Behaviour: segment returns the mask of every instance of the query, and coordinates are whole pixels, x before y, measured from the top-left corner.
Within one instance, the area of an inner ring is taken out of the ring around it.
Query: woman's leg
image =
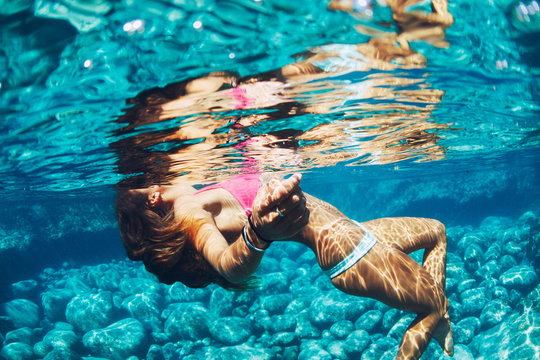
[[[425,248],[422,266],[429,272],[445,293],[446,283],[446,253],[447,249],[446,232],[444,225],[438,221],[433,219],[421,218],[404,217],[400,218],[383,218],[369,221],[362,224],[384,245],[395,248],[407,254]]]
[[[406,332],[401,343],[397,359],[419,359],[438,327],[443,334],[437,338],[447,353],[451,353],[451,332],[447,315],[448,303],[444,292],[446,248],[446,238],[443,225],[435,220],[408,218],[395,219],[379,219],[364,223],[367,229],[375,235],[379,241],[366,256],[344,273],[333,279],[333,284],[338,288],[350,294],[373,298],[399,309],[414,311],[418,315]],[[425,247],[424,264],[423,268],[406,254]]]
[[[446,282],[446,254],[447,250],[446,231],[444,225],[435,219],[403,217],[404,218],[383,218],[370,221],[364,224],[378,239],[386,245],[401,250],[407,254],[420,249],[424,249],[424,253],[422,267],[429,272],[445,294]],[[433,335],[445,352],[450,356],[453,352],[453,338],[450,320],[448,312],[445,312],[436,329]],[[415,325],[415,321],[411,326]]]

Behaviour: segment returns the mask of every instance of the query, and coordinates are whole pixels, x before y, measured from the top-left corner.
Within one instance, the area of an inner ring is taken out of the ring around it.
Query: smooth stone
[[[43,360],[81,360],[82,358],[79,354],[72,350],[68,348],[60,347],[56,347],[43,358]]]
[[[298,341],[299,339],[298,335],[294,332],[280,332],[273,335],[272,336],[270,342],[271,345],[274,346],[284,347],[294,345],[298,345]]]
[[[266,326],[268,326],[269,322],[269,316],[267,311],[265,310],[258,310],[256,311],[250,315],[251,320],[252,318],[252,323],[254,332],[261,332],[266,331],[265,325]]]
[[[446,286],[447,292],[453,291],[458,285],[462,283],[465,279],[464,273],[467,273],[463,269],[463,262],[458,262],[454,263],[447,263],[446,273],[447,277]]]
[[[275,273],[280,271],[279,265],[279,261],[273,257],[267,255],[266,257],[265,255],[265,261],[263,261],[258,269],[262,273],[266,274],[270,274]]]
[[[461,226],[453,226],[451,227],[447,227],[446,230],[447,236],[449,241],[447,242],[450,244],[456,244],[459,240],[459,239],[463,237],[465,233],[469,231],[469,230]]]
[[[152,344],[149,348],[145,358],[147,360],[165,360],[165,359],[161,346],[160,346],[156,344]]]
[[[298,360],[332,360],[332,355],[325,350],[323,349],[311,349],[309,350],[303,350],[299,353],[298,358]]]
[[[477,283],[477,281],[473,279],[469,279],[462,281],[457,287],[457,291],[458,293],[462,293],[467,290],[469,290],[475,287]]]
[[[510,269],[501,275],[500,280],[502,284],[506,287],[521,290],[534,286],[537,282],[539,280],[533,267],[528,265],[519,265]]]
[[[303,298],[296,298],[291,301],[287,306],[284,311],[284,314],[289,315],[295,315],[306,311],[305,309],[309,307],[310,302],[309,300],[302,297]]]
[[[236,293],[236,298],[234,302],[235,303],[235,307],[244,305],[247,306],[251,306],[256,299],[259,298],[260,294],[259,291],[244,291],[246,292],[242,292]]]
[[[402,318],[405,313],[402,311],[395,309],[392,308],[390,309],[384,313],[382,323],[384,329],[389,330]]]
[[[330,329],[330,333],[336,338],[339,339],[343,339],[345,338],[356,329],[354,325],[351,321],[347,320],[342,320],[333,324]]]
[[[39,341],[33,345],[33,351],[36,357],[37,356],[38,358],[42,358],[48,354],[52,349],[51,347],[41,341]]]
[[[538,216],[532,211],[528,211],[526,212],[520,216],[517,222],[517,226],[521,228],[522,227],[532,227],[539,224],[539,220]]]
[[[251,325],[249,320],[237,317],[226,317],[217,319],[210,325],[209,330],[212,337],[216,340],[227,345],[237,345],[245,342],[251,336]]]
[[[321,337],[321,343],[325,346],[331,342],[336,340],[336,339],[332,334],[331,332],[327,330],[323,330]]]
[[[322,346],[322,342],[318,339],[302,339],[299,348],[300,351],[311,350],[325,350]]]
[[[167,342],[169,340],[167,335],[163,332],[152,332],[151,335],[154,343],[162,344]]]
[[[359,330],[364,330],[370,333],[374,332],[382,324],[383,314],[380,310],[369,310],[359,317],[354,324],[355,328]]]
[[[497,285],[492,288],[490,288],[491,294],[490,298],[493,299],[497,299],[503,302],[504,303],[508,303],[509,301],[509,293],[507,289],[499,285]]]
[[[354,320],[364,312],[365,305],[360,301],[352,299],[346,302],[335,298],[337,293],[333,291],[318,297],[311,303],[309,310],[310,319],[313,324],[322,328],[326,328],[330,326],[334,323],[340,320]]]
[[[65,313],[67,305],[73,297],[74,294],[73,291],[64,289],[53,289],[42,293],[41,296],[41,300],[44,313],[44,316],[52,322],[65,320]]]
[[[71,330],[67,330],[53,329],[46,334],[41,341],[34,345],[34,351],[36,355],[43,356],[51,351],[56,348],[71,348],[75,346],[79,343],[79,339],[77,335]]]
[[[464,251],[470,246],[474,246],[480,249],[485,247],[486,243],[491,243],[488,241],[486,241],[486,237],[484,232],[480,231],[469,231],[459,240],[458,245],[458,249]]]
[[[228,316],[232,313],[234,306],[234,300],[235,296],[233,292],[227,290],[220,287],[216,287],[213,291],[210,298],[209,307],[217,316]]]
[[[295,332],[300,338],[305,339],[309,339],[318,338],[322,332],[310,322],[309,317],[306,310],[296,316],[296,327]]]
[[[292,300],[292,294],[278,294],[276,295],[271,295],[262,297],[260,302],[261,308],[267,311],[270,315],[283,314],[285,310],[289,304]]]
[[[275,357],[272,351],[268,351],[268,349],[257,348],[251,347],[245,344],[241,345],[217,348],[210,347],[203,358],[210,360],[237,360],[241,359],[260,360],[267,360],[274,359]]]
[[[79,295],[87,293],[92,293],[92,290],[90,286],[86,283],[84,279],[80,278],[80,276],[71,276],[66,280],[64,288],[70,291],[74,294],[79,294]]]
[[[209,311],[200,303],[179,303],[169,305],[163,312],[161,316],[166,319],[164,326],[164,331],[171,341],[188,340],[198,340],[207,337],[209,334],[209,325],[214,319],[214,315]]]
[[[385,353],[390,350],[390,354],[398,344],[396,340],[392,338],[385,337],[380,339],[379,339],[370,345],[362,354],[362,360],[378,360],[383,359]]]
[[[232,316],[242,317],[244,318],[251,314],[250,313],[249,308],[245,305],[239,305],[241,306],[234,307],[231,313]]]
[[[497,278],[501,275],[502,271],[502,269],[497,260],[491,260],[486,263],[482,265],[476,273],[477,276],[484,279],[493,279]]]
[[[206,289],[193,289],[188,287],[180,282],[176,282],[170,286],[168,292],[171,302],[178,303],[200,302],[205,303],[209,300],[210,292]]]
[[[517,261],[515,260],[513,256],[509,255],[503,255],[498,261],[503,271],[504,272],[517,265]]]
[[[32,329],[27,327],[22,327],[24,328],[19,328],[9,332],[5,335],[4,344],[20,342],[18,343],[25,343],[29,345],[33,345],[35,341],[35,337],[34,333]]]
[[[56,322],[54,325],[54,329],[56,330],[73,331],[74,331],[74,326],[66,322]]]
[[[110,265],[102,264],[95,267],[90,271],[88,275],[88,279],[95,285],[94,287],[101,290],[111,291],[115,291],[119,289],[120,281],[122,280],[122,276],[118,270],[114,267]]]
[[[24,327],[35,328],[39,325],[40,317],[40,313],[38,305],[31,301],[26,299],[17,299],[10,301],[5,304],[5,310],[7,315],[12,321],[15,327],[18,328]]]
[[[281,272],[276,272],[270,273],[265,274],[265,276],[261,278],[260,290],[263,294],[267,295],[278,294],[282,294],[289,293],[289,287],[290,283],[288,278],[286,274]]]
[[[141,293],[153,293],[160,294],[162,289],[159,283],[153,280],[145,278],[136,278],[128,277],[121,280],[119,286],[120,290],[127,296],[136,294]]]
[[[484,255],[484,260],[487,262],[493,260],[497,261],[501,257],[502,253],[502,247],[499,242],[495,242],[491,244],[487,250]]]
[[[394,360],[398,351],[398,347],[396,346],[395,348],[389,349],[384,352],[381,357],[380,360]],[[433,356],[432,357],[429,346],[424,353],[422,355],[428,359],[433,359],[437,357]]]
[[[332,359],[336,359],[345,360],[349,359],[349,357],[347,351],[347,346],[344,341],[333,341],[328,344],[327,349],[327,350],[332,357]]]
[[[401,339],[409,326],[412,322],[414,320],[414,316],[410,315],[406,315],[406,316],[401,317],[388,332],[388,336],[398,340],[402,340]]]
[[[37,281],[32,279],[33,280],[25,280],[21,281],[11,284],[12,295],[16,298],[28,298],[34,296],[37,291],[38,284]]]
[[[288,332],[295,331],[297,323],[296,318],[292,316],[286,315],[274,315],[269,317],[267,322],[262,326],[271,333],[284,332]]]
[[[113,313],[113,308],[112,295],[109,291],[96,294],[84,294],[74,297],[67,305],[65,314],[67,321],[82,332],[87,332],[94,329],[98,329],[110,324]]]
[[[504,245],[503,249],[506,254],[516,257],[520,257],[525,249],[517,242],[515,241],[507,241]]]
[[[510,227],[513,223],[509,218],[504,217],[490,216],[485,217],[480,224],[480,228],[484,230],[493,232],[497,232],[503,229]]]
[[[320,272],[320,275],[314,280],[313,285],[317,288],[319,293],[322,292],[329,292],[336,289],[334,287],[326,274],[321,274]]]
[[[196,343],[191,341],[181,341],[174,343],[167,343],[161,347],[163,356],[166,360],[189,359],[189,355],[194,353],[197,348],[206,347],[210,345],[210,339],[206,338]]]
[[[133,354],[143,349],[146,342],[145,330],[142,324],[137,319],[129,318],[114,323],[103,329],[91,330],[84,335],[82,340],[83,344],[90,352],[94,356],[104,357],[113,360],[117,360],[124,359]]]
[[[33,350],[31,346],[25,343],[21,343],[15,342],[16,343],[11,343],[4,346],[3,347],[0,352],[0,359],[5,360],[33,360],[34,358]]]
[[[345,350],[348,355],[352,358],[356,358],[360,356],[369,345],[372,339],[372,338],[368,332],[364,330],[354,330],[345,340]]]
[[[483,253],[482,249],[478,246],[474,244],[469,244],[466,248],[464,252],[464,266],[466,270],[470,272],[474,272],[479,269],[480,265],[484,263],[482,253]]]
[[[494,326],[502,322],[511,311],[512,309],[506,304],[499,300],[495,300],[490,302],[484,307],[480,316],[480,320],[483,328],[489,328]]]
[[[471,342],[477,334],[480,329],[481,325],[480,320],[476,317],[468,317],[459,321],[456,325],[453,330],[454,336],[454,341],[457,345],[457,343],[467,344]]]
[[[456,344],[454,347],[454,353],[453,357],[449,357],[445,355],[442,356],[440,360],[450,360],[454,359],[465,360],[475,360],[475,358],[473,354],[469,348],[465,345],[460,344]]]
[[[288,346],[284,348],[282,354],[282,359],[297,359],[299,354],[299,350],[298,346]]]
[[[486,304],[487,300],[486,299],[487,292],[485,288],[474,288],[466,291],[461,294],[462,304],[463,308],[462,309],[463,312],[468,315],[475,314],[479,314],[483,308]]]
[[[138,293],[130,296],[123,300],[121,307],[130,313],[130,317],[137,319],[143,324],[145,328],[151,331],[158,332],[162,330],[163,328],[162,322],[160,316],[160,309],[163,301],[160,295],[152,292],[148,293]]]
[[[281,271],[288,272],[289,272],[293,271],[297,269],[298,265],[296,262],[287,257],[283,257],[280,262],[280,267]],[[287,254],[287,256],[292,256],[289,254]]]

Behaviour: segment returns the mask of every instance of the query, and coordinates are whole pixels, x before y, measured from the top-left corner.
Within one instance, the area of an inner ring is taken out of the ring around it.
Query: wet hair
[[[227,289],[246,290],[253,288],[253,279],[238,283],[232,283],[219,274],[203,257],[194,247],[189,239],[193,236],[193,230],[200,226],[194,219],[177,219],[174,215],[174,210],[160,212],[148,207],[146,194],[127,190],[119,190],[116,202],[116,212],[122,240],[129,259],[143,262],[147,270],[156,275],[160,282],[167,284],[172,284],[178,281],[192,288],[201,288],[213,283]]]

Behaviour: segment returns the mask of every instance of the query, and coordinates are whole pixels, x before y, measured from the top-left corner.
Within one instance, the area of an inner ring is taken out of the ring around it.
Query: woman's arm
[[[195,221],[196,229],[193,234],[193,239],[196,250],[208,261],[221,276],[234,283],[240,282],[248,277],[255,272],[259,265],[264,252],[251,249],[246,243],[241,234],[232,244],[228,244],[226,240],[217,227],[211,214],[205,211],[197,215]],[[248,224],[246,234],[251,242],[258,248],[262,250],[268,246],[257,239]]]
[[[269,246],[268,240],[282,240],[294,236],[307,224],[309,217],[304,197],[299,186],[302,176],[298,174],[284,180],[275,179],[262,186],[258,192],[252,208],[252,222],[246,224],[244,235],[240,234],[232,244],[228,243],[217,227],[212,214],[195,205],[191,208],[184,203],[183,206],[186,216],[190,218],[192,232],[191,237],[197,250],[216,270],[221,275],[231,282],[240,282],[255,272],[263,256],[263,250]],[[253,245],[260,251],[248,246],[247,242]],[[279,209],[283,216],[278,215],[276,209]],[[253,223],[256,229],[251,228]]]

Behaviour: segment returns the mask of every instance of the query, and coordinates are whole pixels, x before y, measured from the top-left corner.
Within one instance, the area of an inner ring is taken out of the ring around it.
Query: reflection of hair
[[[122,190],[118,194],[116,204],[116,211],[122,240],[128,256],[131,260],[139,260],[143,262],[147,270],[155,274],[162,283],[171,284],[178,281],[192,288],[200,288],[215,283],[225,288],[240,289],[246,289],[250,287],[249,283],[234,283],[230,282],[220,275],[194,248],[188,239],[192,236],[192,231],[200,226],[193,220],[187,219],[179,220],[175,218],[173,210],[166,213],[160,214],[146,206],[147,194]]]
[[[161,121],[160,115],[162,111],[161,105],[170,101],[177,99],[190,93],[186,86],[193,81],[199,79],[199,77],[193,77],[181,81],[169,84],[163,87],[156,87],[149,89],[143,91],[133,98],[127,100],[127,104],[132,105],[124,110],[124,114],[115,121],[126,124],[125,127],[116,131],[117,136],[129,132],[140,126]],[[221,71],[216,71],[203,76],[210,78],[224,78],[223,88],[232,87],[231,82],[235,82],[238,76],[235,72]]]

